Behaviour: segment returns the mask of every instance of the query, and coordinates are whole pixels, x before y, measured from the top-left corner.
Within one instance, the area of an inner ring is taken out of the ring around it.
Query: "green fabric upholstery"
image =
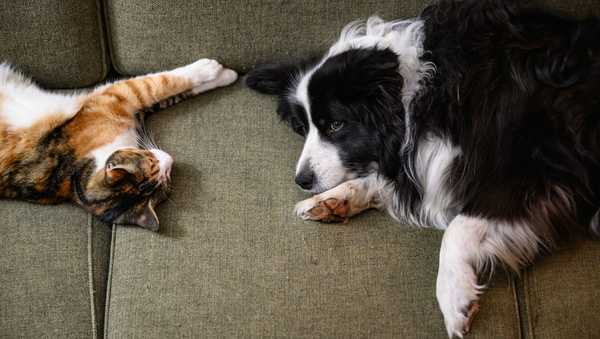
[[[239,84],[189,100],[148,118],[159,145],[175,157],[174,180],[175,188],[170,200],[158,208],[162,231],[156,234],[137,228],[118,227],[115,234],[107,324],[109,338],[234,337],[346,338],[357,337],[390,338],[443,338],[445,333],[434,290],[441,232],[415,229],[400,225],[381,213],[371,212],[353,219],[346,225],[326,225],[299,220],[292,212],[295,203],[307,197],[296,188],[293,180],[294,164],[303,142],[277,119],[273,100],[253,93]],[[514,338],[518,336],[519,324],[512,283],[506,276],[498,276],[483,300],[483,310],[475,326],[473,338]]]
[[[108,69],[108,62],[105,50],[99,0],[21,0],[17,1],[0,1],[0,61],[7,61],[17,66],[27,74],[33,77],[46,87],[59,88],[72,88],[92,85],[104,79]]]
[[[40,338],[44,337],[67,338],[91,338],[94,334],[94,328],[103,324],[95,324],[94,320],[102,321],[103,317],[95,317],[91,311],[93,307],[103,311],[104,299],[106,263],[103,268],[90,266],[89,260],[93,257],[95,262],[107,261],[109,230],[105,225],[91,225],[91,218],[81,210],[73,206],[40,206],[11,201],[1,201],[0,206],[3,228],[0,245],[0,338]]]
[[[326,49],[337,36],[341,28],[351,21],[377,13],[389,19],[416,15],[422,6],[423,1],[373,0],[308,0],[304,1],[266,0],[246,1],[194,0],[178,1],[175,7],[171,1],[151,0],[106,0],[106,7],[108,30],[111,42],[112,59],[116,69],[123,74],[137,74],[171,67],[193,61],[199,57],[217,57],[225,64],[244,73],[257,63],[297,58]]]
[[[577,241],[569,244],[552,255],[542,259],[527,271],[524,277],[525,295],[523,303],[527,312],[527,327],[531,338],[542,339],[587,338],[600,338],[600,243],[589,241]]]
[[[308,56],[325,50],[336,38],[341,28],[349,22],[376,14],[388,19],[393,19],[416,16],[431,0],[398,1],[394,0],[308,0],[304,1],[268,0],[245,1],[195,0],[178,1],[175,7],[172,2],[159,0],[106,0],[106,15],[114,67],[123,74],[137,74],[160,70],[193,61],[199,57],[217,57],[225,64],[242,72],[246,72],[257,63],[294,59]],[[600,14],[600,6],[598,0],[534,0],[535,3],[570,13],[585,16],[591,13]]]

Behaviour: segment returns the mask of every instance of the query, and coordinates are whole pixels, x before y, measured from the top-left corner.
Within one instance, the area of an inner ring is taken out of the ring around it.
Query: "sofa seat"
[[[2,233],[0,240],[0,338],[92,338],[102,333],[107,272],[111,234],[109,226],[99,223],[77,207],[68,205],[56,206],[42,206],[13,201],[0,201],[0,210]]]
[[[106,332],[109,338],[234,337],[345,338],[363,337],[382,338],[443,338],[445,334],[442,317],[437,307],[434,291],[441,231],[421,230],[398,224],[382,213],[370,212],[350,220],[349,224],[329,225],[302,221],[293,214],[294,203],[308,197],[293,184],[295,162],[304,141],[279,121],[274,111],[275,103],[271,98],[253,93],[239,84],[203,95],[151,116],[149,122],[159,144],[175,158],[173,195],[157,211],[161,221],[161,232],[156,234],[138,228],[118,227],[114,235],[109,296],[107,306]],[[474,328],[475,338],[516,338],[519,334],[519,318],[512,279],[500,274],[494,279],[490,291],[483,297],[483,309]]]

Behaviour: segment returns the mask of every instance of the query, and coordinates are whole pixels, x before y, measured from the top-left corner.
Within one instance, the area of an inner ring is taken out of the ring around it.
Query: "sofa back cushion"
[[[116,70],[126,74],[136,74],[180,65],[202,57],[219,58],[223,63],[245,73],[257,63],[286,59],[304,57],[308,54],[324,50],[336,37],[343,26],[351,21],[377,14],[389,19],[415,15],[421,6],[417,3],[424,1],[372,0],[311,0],[301,1],[267,0],[245,1],[195,0],[179,1],[175,7],[171,1],[119,0],[107,0],[106,5],[109,33],[112,44],[112,57]]]
[[[100,0],[28,0],[26,1],[0,1],[0,61],[7,61],[17,66],[23,71],[34,78],[45,87],[60,88],[70,88],[88,86],[104,79],[108,69],[108,60],[102,32],[100,4]]]
[[[106,16],[111,45],[112,59],[116,70],[124,74],[137,74],[181,65],[202,57],[212,57],[220,59],[223,63],[244,73],[258,63],[299,58],[323,51],[335,40],[341,28],[351,21],[377,14],[386,19],[395,19],[415,16],[431,1],[425,0],[400,1],[396,0],[295,0],[291,1],[279,0],[229,1],[213,0],[181,0],[175,5],[170,1],[120,0],[106,0]],[[600,3],[596,0],[536,0],[536,2],[568,12],[581,14],[594,12],[600,15]]]

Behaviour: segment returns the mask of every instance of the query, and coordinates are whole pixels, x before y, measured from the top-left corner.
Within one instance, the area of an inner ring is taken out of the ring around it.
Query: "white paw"
[[[297,203],[294,209],[294,212],[296,215],[304,220],[310,220],[312,215],[308,212],[317,206],[317,200],[314,198],[311,198],[304,200]]]
[[[197,86],[194,86],[192,90],[191,89],[192,94],[196,94],[208,91],[214,89],[218,87],[223,87],[231,84],[237,80],[238,76],[236,72],[230,69],[222,68],[221,70],[214,79],[206,82],[204,82]]]
[[[449,338],[457,337],[461,338],[470,331],[472,321],[479,309],[478,300],[478,295],[481,293],[482,287],[478,285],[476,275],[471,267],[454,267],[448,268],[441,267],[438,273],[436,291],[438,303],[444,317],[445,324]]]
[[[193,63],[176,69],[171,72],[177,76],[183,77],[191,81],[193,87],[199,86],[204,83],[211,81],[217,78],[223,67],[220,63],[215,60],[211,59],[201,59]]]

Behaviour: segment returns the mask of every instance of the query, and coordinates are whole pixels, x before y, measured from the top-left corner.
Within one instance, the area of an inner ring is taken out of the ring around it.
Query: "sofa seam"
[[[531,288],[529,287],[535,285],[535,279],[533,275],[533,267],[531,267],[525,271],[523,283],[523,288],[525,297],[527,313],[528,317],[527,322],[529,332],[532,339],[536,338],[533,321],[535,316],[534,312],[535,312],[533,305],[537,298],[535,288]]]
[[[87,250],[88,282],[88,286],[90,307],[92,338],[97,339],[96,308],[95,297],[93,265],[93,219],[91,215],[92,214],[88,214],[87,226],[87,243],[88,241]]]
[[[101,65],[102,68],[100,77],[95,80],[91,85],[95,84],[100,83],[106,79],[109,73],[110,66],[112,61],[108,53],[109,48],[108,43],[108,39],[105,28],[105,24],[103,18],[102,11],[103,13],[103,7],[102,0],[96,0],[96,16],[98,21],[99,37],[100,35],[99,43],[101,52],[101,56],[102,60]]]
[[[117,65],[114,50],[114,42],[112,38],[112,34],[110,22],[109,23],[108,2],[110,0],[98,0],[103,2],[103,21],[105,29],[106,37],[107,44],[108,54],[112,68],[119,74],[125,74]]]
[[[509,285],[513,295],[516,319],[516,327],[518,331],[518,339],[524,339],[524,335],[522,325],[522,317],[520,304],[519,299],[519,295],[517,283],[516,278],[513,274],[509,274]]]
[[[110,318],[110,306],[112,286],[112,282],[114,262],[114,256],[116,237],[116,225],[112,223],[111,239],[109,257],[109,262],[107,282],[106,288],[105,307],[104,312],[104,331],[103,338],[108,338],[108,333]]]

